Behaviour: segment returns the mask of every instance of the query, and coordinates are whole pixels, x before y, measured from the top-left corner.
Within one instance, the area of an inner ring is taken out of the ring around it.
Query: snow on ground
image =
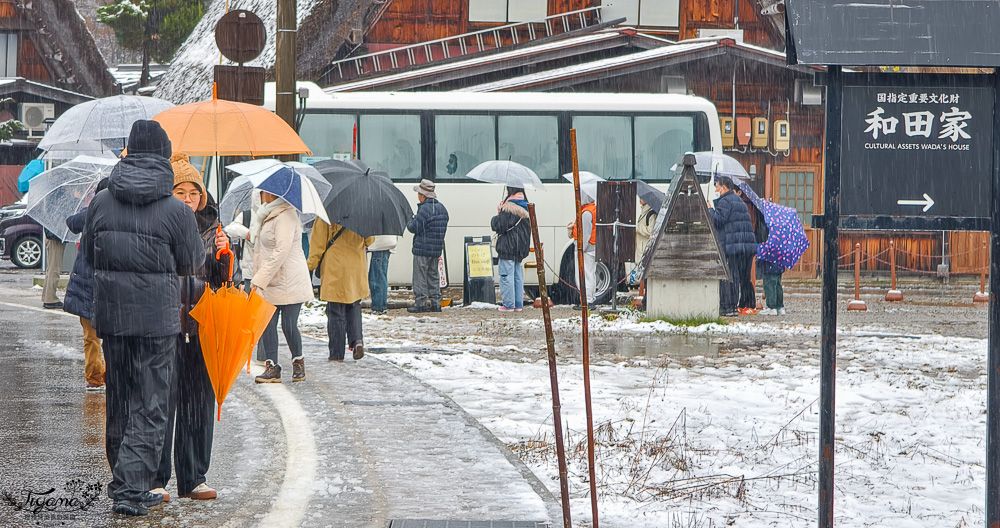
[[[601,525],[615,527],[803,527],[816,525],[819,365],[818,338],[814,348],[781,348],[782,335],[818,335],[817,327],[738,323],[682,329],[661,322],[643,323],[630,318],[609,322],[593,316],[590,326],[595,335],[624,335],[686,332],[714,336],[737,334],[772,335],[776,346],[729,357],[673,359],[666,355],[643,362],[598,362],[591,370]],[[835,524],[842,527],[894,526],[898,528],[984,524],[986,340],[929,335],[912,336],[865,328],[841,333],[838,343]],[[509,445],[557,496],[559,489],[553,434],[549,373],[545,361],[490,359],[476,353],[476,342],[449,345],[447,353],[394,353],[381,355],[449,396]],[[582,367],[578,364],[561,364],[558,371],[563,420],[567,428],[572,509],[575,526],[590,521]],[[404,331],[388,337],[368,337],[368,348],[420,342]],[[303,322],[323,328],[322,314],[306,311]],[[554,321],[557,328],[567,329],[579,324],[579,317]],[[388,323],[366,315],[365,326]],[[390,319],[401,328],[409,324],[406,317]],[[541,322],[528,320],[520,324],[540,327]]]

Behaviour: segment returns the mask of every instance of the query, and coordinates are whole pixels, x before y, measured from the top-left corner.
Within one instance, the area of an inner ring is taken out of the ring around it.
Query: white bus
[[[573,186],[560,176],[572,172],[570,129],[576,129],[578,167],[610,180],[641,179],[666,189],[674,174],[671,168],[680,154],[690,151],[721,151],[721,137],[716,107],[701,97],[672,94],[403,92],[367,92],[327,94],[311,83],[299,83],[299,88],[309,88],[299,133],[314,155],[304,161],[356,157],[377,170],[386,172],[406,195],[416,198],[413,187],[422,178],[435,180],[438,199],[447,207],[450,217],[445,246],[448,283],[455,286],[464,283],[464,237],[491,237],[490,221],[504,192],[500,186],[467,179],[466,173],[484,160],[508,159],[530,167],[543,180],[545,191],[527,191],[528,201],[535,203],[541,239],[545,249],[547,283],[558,284],[560,279],[573,283],[575,262],[565,224],[575,220]],[[408,285],[411,279],[410,233],[405,234],[390,260],[389,284]],[[608,298],[612,290],[608,267],[598,264],[598,301]],[[274,84],[267,84],[265,105],[273,109]],[[525,285],[537,285],[536,270],[526,269]],[[568,289],[554,288],[553,297],[568,302]]]

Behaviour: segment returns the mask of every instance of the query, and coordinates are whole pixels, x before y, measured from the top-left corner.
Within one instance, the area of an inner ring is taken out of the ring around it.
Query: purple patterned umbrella
[[[797,212],[795,209],[764,200],[757,196],[747,183],[739,180],[733,180],[739,188],[762,214],[769,231],[768,239],[764,242],[758,245],[757,258],[789,268],[795,265],[810,245]]]

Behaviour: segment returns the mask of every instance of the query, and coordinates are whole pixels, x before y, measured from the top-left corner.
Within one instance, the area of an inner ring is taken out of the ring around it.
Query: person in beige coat
[[[278,362],[278,350],[277,328],[279,316],[284,336],[292,356],[292,382],[305,381],[305,372],[301,336],[297,324],[302,304],[314,298],[310,277],[301,243],[302,233],[301,221],[295,208],[280,197],[261,191],[261,206],[253,217],[249,232],[250,242],[254,244],[252,286],[257,288],[262,297],[277,308],[261,338],[260,343],[266,357],[264,373],[254,379],[258,383],[281,383],[281,368]]]
[[[327,302],[326,312],[329,341],[329,360],[343,362],[345,355],[345,337],[356,361],[364,356],[360,301],[369,295],[366,250],[374,241],[375,237],[365,238],[336,224],[330,225],[317,219],[314,224],[311,236],[308,267],[311,271],[320,268],[320,299]]]

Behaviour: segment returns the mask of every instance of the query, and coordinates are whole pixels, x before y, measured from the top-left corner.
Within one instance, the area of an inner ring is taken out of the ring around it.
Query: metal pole
[[[589,370],[589,329],[588,322],[589,316],[583,249],[582,203],[580,193],[580,179],[577,154],[576,129],[570,129],[570,141],[576,213],[576,228],[577,264],[578,269],[582,335],[583,375],[585,397],[588,441],[588,464],[593,523],[591,528],[599,528],[598,519],[595,462],[595,446]]]
[[[823,260],[823,285],[821,305],[821,365],[820,408],[818,524],[819,528],[833,528],[834,510],[835,395],[837,300],[837,263],[839,255],[839,201],[840,185],[842,90],[843,76],[840,66],[829,66],[827,71],[826,102],[823,236],[824,247]]]
[[[890,240],[890,249],[891,271],[891,287],[892,291],[897,289],[896,276],[896,254],[894,245],[894,241]]]
[[[995,71],[993,75],[994,105],[993,136],[994,140],[991,203],[991,232],[989,318],[988,345],[987,443],[986,464],[986,516],[987,526],[993,528],[1000,526],[1000,334],[997,330],[1000,326],[1000,269],[997,264],[1000,259],[1000,193],[1000,151],[997,147],[997,143],[1000,138],[1000,120],[995,118],[1000,111],[1000,75]]]
[[[561,419],[561,408],[559,396],[554,334],[552,329],[550,308],[547,292],[547,283],[545,277],[543,247],[540,239],[535,212],[535,204],[529,202],[528,211],[535,251],[536,267],[538,278],[539,291],[543,314],[552,397],[553,417],[560,483],[560,494],[564,528],[572,528],[569,498],[568,475]]]
[[[855,248],[855,264],[854,268],[855,274],[855,289],[854,296],[855,300],[860,300],[860,271],[861,251],[861,247],[860,243],[856,243]]]

